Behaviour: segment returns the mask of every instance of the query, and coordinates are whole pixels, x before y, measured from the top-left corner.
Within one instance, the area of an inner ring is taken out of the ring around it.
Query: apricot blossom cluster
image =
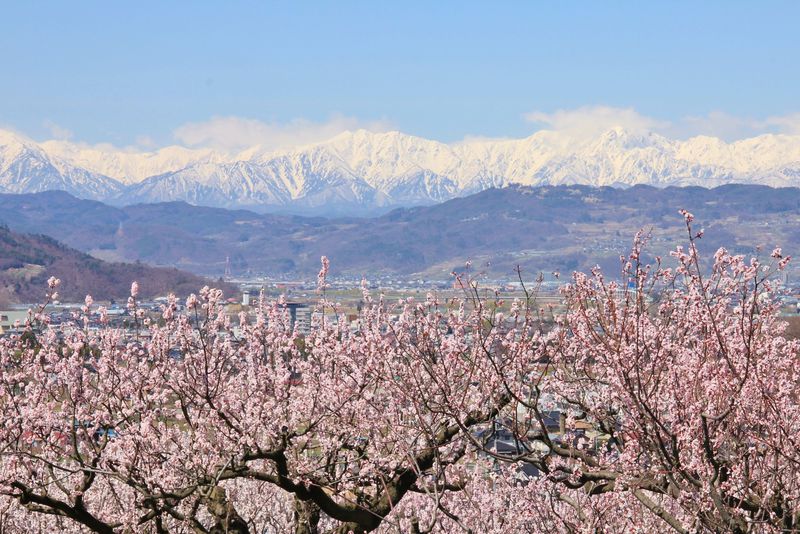
[[[647,263],[644,237],[638,235],[631,254],[623,259],[620,281],[608,280],[599,270],[575,275],[563,291],[565,313],[539,308],[535,289],[511,303],[481,291],[474,278],[458,277],[464,298],[441,302],[435,295],[389,303],[365,290],[356,327],[325,298],[327,259],[318,277],[323,301],[306,337],[295,329],[285,302],[261,299],[253,313],[228,314],[220,290],[205,288],[182,303],[172,295],[157,318],[142,312],[134,283],[128,306],[133,323],[127,330],[110,326],[106,312],[88,297],[72,323],[48,325],[42,308],[33,313],[24,333],[0,337],[0,530],[10,531],[201,533],[528,532],[786,532],[800,527],[800,345],[785,338],[771,275],[789,262],[778,249],[764,262],[718,251],[709,265],[700,260],[691,214],[685,214],[690,244],[674,253],[675,268],[665,268],[658,257]],[[59,282],[50,280],[48,294],[52,297]]]

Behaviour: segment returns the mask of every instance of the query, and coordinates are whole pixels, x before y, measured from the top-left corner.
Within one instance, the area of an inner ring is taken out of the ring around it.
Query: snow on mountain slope
[[[36,143],[21,136],[0,130],[0,191],[8,193],[28,193],[52,190],[63,190],[80,197],[104,200],[116,195],[122,190],[122,184],[113,179],[70,164],[58,158],[49,155]]]
[[[757,183],[776,186],[800,186],[800,136],[766,135],[729,143],[703,135],[682,141],[669,139],[654,133],[636,133],[616,127],[591,140],[577,140],[557,131],[540,131],[524,139],[474,140],[448,144],[395,132],[375,133],[364,131],[345,132],[325,142],[281,151],[267,151],[256,146],[234,155],[203,149],[169,147],[153,152],[132,152],[53,141],[38,144],[13,134],[0,132],[0,188],[17,192],[62,188],[88,198],[112,199],[119,204],[179,200],[203,205],[330,212],[362,212],[395,206],[430,204],[508,184],[538,185],[575,184],[621,187],[644,183],[661,187],[695,185],[710,187],[726,183]]]
[[[208,149],[190,149],[178,146],[168,146],[152,152],[138,152],[127,150],[121,150],[109,145],[92,146],[59,141],[48,141],[41,143],[42,149],[49,154],[87,170],[113,178],[125,184],[137,183],[148,177],[180,170],[192,164],[223,163],[231,157]]]
[[[700,164],[721,166],[743,173],[752,173],[767,172],[773,169],[779,168],[787,164],[800,162],[800,138],[796,136],[767,134],[730,143],[726,143],[716,138],[703,136],[695,137],[679,145],[676,155],[679,159],[696,162]]]
[[[174,172],[170,172],[151,177],[130,186],[118,196],[117,201],[124,204],[182,200],[193,204],[226,207],[256,205],[281,205],[287,203],[291,198],[287,191],[278,184],[263,178],[261,169],[248,162],[235,162],[219,164],[201,163]]]

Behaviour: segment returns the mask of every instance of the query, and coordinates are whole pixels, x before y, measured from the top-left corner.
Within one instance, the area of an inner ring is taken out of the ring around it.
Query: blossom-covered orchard
[[[45,306],[33,312],[24,333],[0,338],[0,525],[2,532],[302,533],[731,532],[779,533],[800,530],[800,346],[785,338],[770,276],[787,264],[779,249],[763,261],[717,251],[710,265],[700,262],[691,214],[685,213],[690,241],[664,266],[658,257],[645,265],[644,238],[637,237],[618,284],[599,273],[575,274],[563,290],[567,311],[553,315],[537,307],[535,289],[509,304],[481,292],[474,279],[460,275],[464,298],[440,303],[435,296],[389,304],[365,291],[357,329],[322,312],[304,339],[295,332],[283,302],[260,302],[256,315],[228,316],[219,291],[205,288],[181,307],[172,297],[157,322],[149,320],[137,305],[137,285],[131,287],[130,311],[136,323],[132,329],[89,328],[89,316],[106,318],[90,299],[71,325],[48,326]],[[324,292],[328,265],[325,260],[318,284]],[[320,311],[334,308],[321,293]],[[49,299],[59,283],[51,280]]]

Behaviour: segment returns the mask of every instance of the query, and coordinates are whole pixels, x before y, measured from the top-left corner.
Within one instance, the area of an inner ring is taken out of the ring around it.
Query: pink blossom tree
[[[696,245],[703,232],[693,233],[691,213],[683,211],[689,236],[688,248],[674,251],[675,267],[663,268],[660,257],[645,265],[643,236],[638,235],[631,256],[622,259],[624,283],[608,281],[598,269],[588,275],[577,273],[563,291],[567,309],[538,349],[536,363],[520,358],[518,371],[512,375],[497,374],[511,400],[505,411],[504,425],[524,447],[512,453],[487,451],[504,462],[526,462],[537,467],[542,474],[536,483],[562,503],[558,515],[567,531],[578,531],[597,520],[598,503],[613,504],[603,523],[641,517],[644,511],[660,521],[647,528],[637,519],[637,528],[659,532],[669,529],[679,532],[787,532],[800,530],[800,345],[783,337],[784,328],[770,276],[790,261],[777,249],[764,261],[718,250],[710,267],[701,263]],[[563,432],[556,434],[548,426],[547,417],[558,412]],[[629,523],[623,530],[636,530]]]
[[[9,531],[257,533],[270,532],[663,532],[785,532],[800,527],[798,451],[800,368],[797,342],[785,340],[769,275],[789,261],[776,249],[767,264],[718,251],[710,268],[700,262],[688,212],[689,248],[675,252],[675,269],[645,264],[642,238],[623,261],[623,284],[607,280],[599,271],[576,275],[563,292],[567,310],[550,321],[536,303],[535,291],[513,304],[482,293],[473,278],[458,276],[467,297],[442,303],[434,296],[390,305],[366,292],[357,330],[349,327],[325,298],[327,260],[319,276],[320,310],[309,335],[301,341],[282,302],[261,303],[255,317],[226,315],[219,291],[206,288],[187,299],[183,313],[172,297],[157,322],[139,310],[135,284],[129,302],[134,329],[89,328],[89,316],[108,321],[90,299],[71,325],[48,326],[42,308],[33,313],[25,335],[0,338],[0,522]],[[50,281],[50,298],[59,283]]]
[[[281,302],[262,305],[253,320],[242,313],[236,326],[224,311],[220,291],[206,288],[187,299],[184,314],[173,297],[163,310],[162,327],[139,310],[134,283],[128,306],[136,325],[130,333],[109,327],[91,330],[84,319],[91,313],[106,321],[104,309],[91,310],[91,298],[72,325],[42,328],[32,335],[0,339],[0,489],[10,504],[6,525],[39,524],[43,530],[194,532],[369,532],[381,527],[403,529],[408,519],[392,512],[409,493],[434,495],[461,489],[465,482],[449,470],[471,452],[463,430],[492,420],[507,400],[497,386],[493,370],[476,367],[474,353],[499,350],[492,335],[467,335],[481,330],[481,316],[462,307],[448,310],[431,296],[425,302],[403,301],[390,315],[386,305],[365,292],[366,305],[358,331],[351,331],[343,321],[322,316],[302,344],[290,325],[289,314]],[[47,318],[41,313],[31,321],[31,332]],[[531,340],[521,339],[511,344],[520,352]],[[319,285],[325,287],[325,267]],[[321,310],[332,306],[323,300]]]

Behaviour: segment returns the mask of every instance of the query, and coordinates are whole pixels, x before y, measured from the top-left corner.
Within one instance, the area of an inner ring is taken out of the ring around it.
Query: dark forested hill
[[[172,292],[182,295],[198,291],[202,286],[212,283],[201,277],[172,268],[154,268],[138,263],[109,263],[70,248],[47,236],[16,233],[0,225],[0,302],[39,302],[44,298],[47,280],[51,275],[59,278],[62,283],[58,290],[62,301],[81,301],[89,293],[97,300],[126,299],[132,280],[139,283],[141,297],[145,298]],[[231,294],[232,287],[222,284]]]

